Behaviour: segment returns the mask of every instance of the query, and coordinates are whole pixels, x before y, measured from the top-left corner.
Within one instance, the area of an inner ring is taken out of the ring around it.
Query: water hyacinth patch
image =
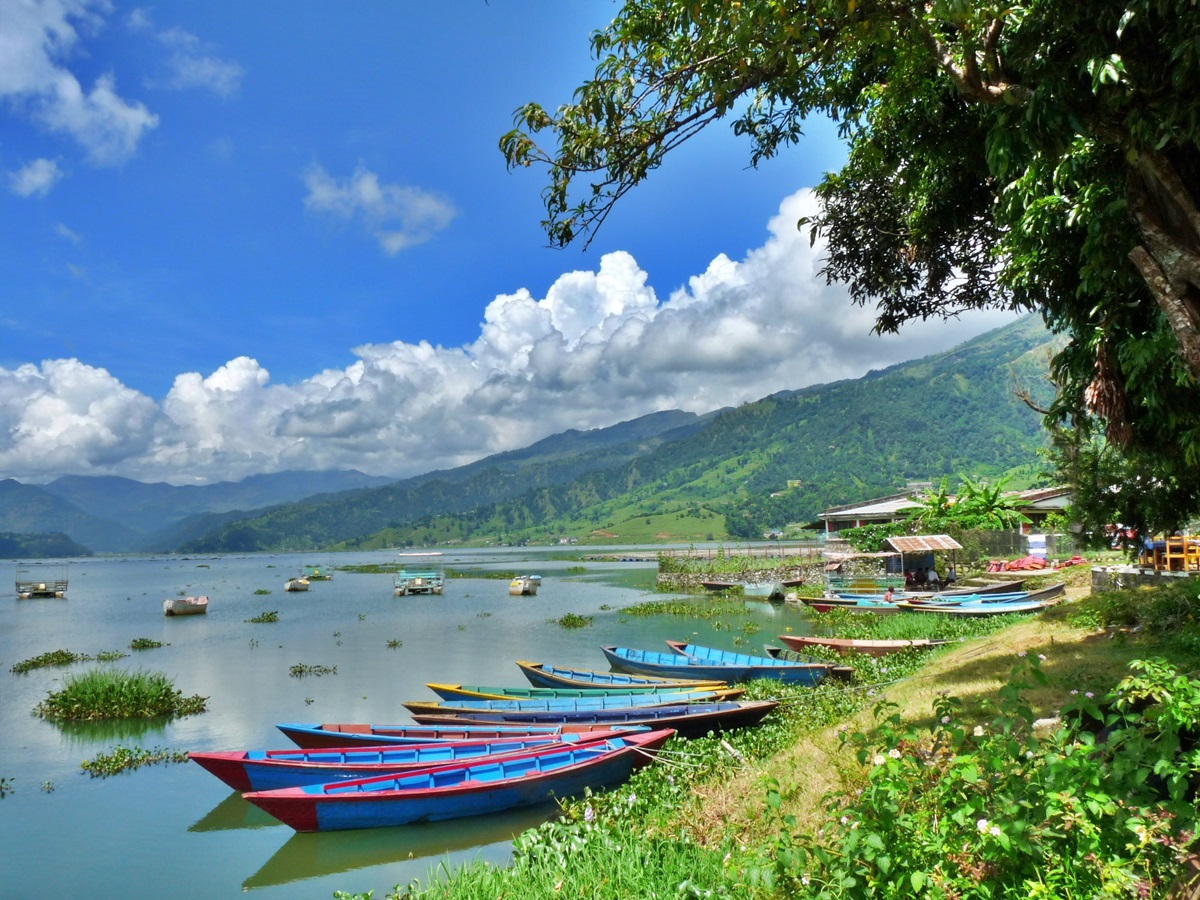
[[[35,714],[50,720],[78,721],[122,718],[175,717],[205,712],[207,698],[196,695],[185,697],[165,674],[140,671],[134,672],[116,669],[92,669],[79,675],[66,678],[61,689],[48,695],[34,710]]]

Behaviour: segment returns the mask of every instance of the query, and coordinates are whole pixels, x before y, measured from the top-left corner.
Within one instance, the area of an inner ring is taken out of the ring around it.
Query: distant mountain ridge
[[[125,552],[174,549],[174,545],[154,536],[159,532],[171,533],[190,517],[234,514],[240,518],[263,508],[319,495],[376,487],[392,480],[348,470],[328,472],[295,471],[253,476],[238,482],[221,482],[208,485],[176,486],[164,483],[146,483],[115,476],[63,476],[45,485],[26,485],[12,479],[0,480],[0,531],[18,533],[63,533],[76,542],[96,552]],[[209,529],[221,523],[209,518]]]

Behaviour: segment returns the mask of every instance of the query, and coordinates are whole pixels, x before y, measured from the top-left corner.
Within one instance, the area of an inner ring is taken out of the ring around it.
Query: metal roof
[[[959,543],[947,535],[928,535],[926,536],[899,536],[886,539],[886,543],[901,553],[923,552],[964,549]]]

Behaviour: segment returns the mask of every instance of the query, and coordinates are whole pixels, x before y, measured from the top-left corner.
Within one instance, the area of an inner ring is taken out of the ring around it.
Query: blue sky
[[[463,463],[567,429],[601,427],[661,409],[709,410],[877,368],[951,346],[1012,319],[999,313],[913,326],[895,338],[870,335],[871,317],[817,277],[819,254],[793,224],[813,206],[807,190],[844,155],[830,124],[816,121],[800,147],[751,170],[748,146],[721,124],[687,147],[621,203],[589,248],[550,249],[540,228],[542,171],[507,172],[497,144],[518,106],[533,99],[552,109],[592,72],[587,38],[620,8],[607,0],[482,0],[130,4],[87,0],[0,0],[0,476],[41,482],[62,474],[115,474],[190,484],[285,469],[351,468],[398,477]]]

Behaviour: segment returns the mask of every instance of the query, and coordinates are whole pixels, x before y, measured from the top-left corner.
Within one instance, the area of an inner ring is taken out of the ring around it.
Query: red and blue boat
[[[674,732],[664,729],[599,740],[550,746],[503,758],[416,770],[412,772],[276,790],[247,792],[243,798],[298,831],[308,832],[385,827],[479,815],[539,804],[623,783],[635,769],[648,763]]]
[[[586,724],[568,725],[465,725],[443,720],[431,725],[347,723],[282,723],[275,726],[297,746],[306,749],[337,748],[352,746],[369,746],[389,744],[417,744],[506,739],[518,739],[522,737],[552,736],[572,732],[608,731],[607,727]]]
[[[262,791],[370,777],[410,770],[516,755],[550,745],[599,740],[622,735],[615,731],[603,732],[556,734],[495,740],[457,741],[438,743],[332,748],[192,752],[188,757],[232,788],[239,791]]]

